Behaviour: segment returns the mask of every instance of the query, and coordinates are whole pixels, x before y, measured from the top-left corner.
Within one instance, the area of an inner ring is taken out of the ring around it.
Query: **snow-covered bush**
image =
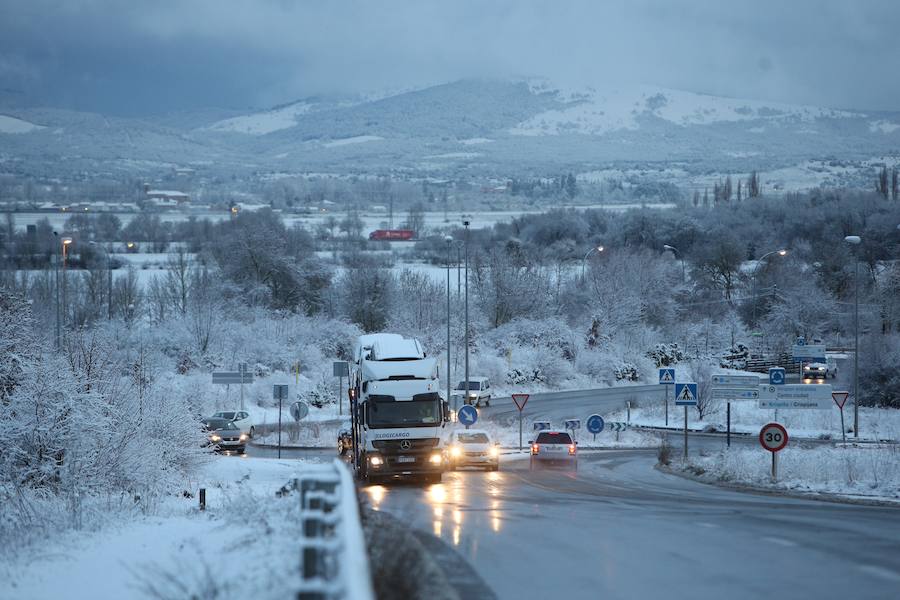
[[[679,347],[677,343],[662,343],[654,345],[656,346],[647,353],[647,357],[652,359],[657,367],[667,367],[677,364],[685,358],[684,354]]]

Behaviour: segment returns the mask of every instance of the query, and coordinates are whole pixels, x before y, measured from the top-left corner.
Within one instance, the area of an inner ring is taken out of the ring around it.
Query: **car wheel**
[[[480,400],[476,400],[475,405],[476,408],[480,408],[481,406]]]
[[[488,408],[490,406],[490,402],[491,396],[487,396],[485,399],[485,404]]]
[[[251,439],[255,437],[255,427],[251,426],[249,430],[249,436]]]

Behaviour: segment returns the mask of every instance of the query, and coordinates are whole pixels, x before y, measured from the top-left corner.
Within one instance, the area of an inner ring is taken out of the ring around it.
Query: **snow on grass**
[[[888,134],[900,129],[900,125],[886,120],[871,121],[869,125],[869,130],[873,133],[882,132],[880,133]]]
[[[0,133],[9,134],[22,134],[40,130],[46,128],[43,126],[37,125],[27,121],[6,115],[0,115]]]
[[[630,88],[598,90],[590,87],[579,89],[553,89],[549,85],[535,90],[555,92],[557,99],[567,105],[562,108],[542,112],[510,129],[510,134],[528,136],[574,134],[600,135],[617,130],[632,130],[640,128],[640,117],[652,116],[683,126],[754,120],[778,120],[789,119],[807,122],[820,118],[842,118],[860,116],[854,113],[819,107],[720,97],[642,85]]]
[[[119,518],[109,515],[99,530],[62,533],[44,543],[41,550],[18,555],[8,566],[9,581],[4,585],[11,598],[68,598],[75,589],[99,598],[230,598],[234,597],[275,598],[289,597],[299,581],[297,541],[300,537],[299,503],[295,495],[277,499],[274,494],[303,467],[303,461],[242,458],[220,456],[211,461],[186,487],[195,495],[191,498],[173,495],[156,515]],[[207,511],[199,512],[196,493],[199,486],[207,489]]]
[[[495,141],[492,139],[480,137],[474,137],[476,138],[471,138],[459,140],[459,143],[463,145],[475,145],[491,143]]]
[[[841,440],[840,414],[838,408],[826,410],[778,410],[777,421],[786,427],[791,437]],[[860,438],[866,440],[900,440],[900,410],[881,408],[860,407]],[[731,402],[731,430],[737,433],[757,434],[763,425],[776,420],[774,410],[758,408],[758,402],[751,399]],[[700,420],[696,409],[691,408],[688,412],[689,428],[698,430],[707,429],[726,431],[726,403],[722,401]],[[643,404],[631,410],[631,423],[638,425],[661,427],[665,425],[665,409],[660,401],[654,405]],[[683,426],[683,408],[675,407],[670,397],[669,402],[669,427],[679,427]],[[852,406],[848,404],[845,408],[845,426],[852,427]],[[852,434],[848,432],[847,439],[851,438]]]
[[[790,445],[778,454],[778,482],[771,481],[771,459],[769,453],[757,447],[735,447],[712,454],[692,457],[682,469],[711,481],[739,484],[769,489],[831,494],[852,497],[874,498],[900,502],[900,447],[893,445],[879,445],[803,448]]]
[[[337,139],[323,143],[323,147],[330,148],[343,146],[345,145],[356,144],[374,141],[383,140],[384,138],[374,135],[361,135],[352,137]]]
[[[267,111],[222,120],[210,125],[207,129],[215,131],[234,132],[252,135],[262,135],[292,127],[297,124],[296,117],[308,113],[313,105],[301,102]]]

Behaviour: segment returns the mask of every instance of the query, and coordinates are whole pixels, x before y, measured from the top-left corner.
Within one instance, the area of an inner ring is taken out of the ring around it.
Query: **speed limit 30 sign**
[[[763,426],[759,434],[759,440],[763,448],[773,453],[777,452],[785,448],[788,443],[788,434],[786,430],[781,424],[772,422]]]

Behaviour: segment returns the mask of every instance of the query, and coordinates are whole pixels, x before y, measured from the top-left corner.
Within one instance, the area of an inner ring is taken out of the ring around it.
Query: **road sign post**
[[[834,391],[832,394],[832,398],[834,402],[838,407],[840,411],[841,425],[842,440],[845,445],[846,441],[846,432],[844,418],[844,406],[849,395],[849,391]]]
[[[342,415],[342,401],[343,377],[347,376],[349,380],[349,363],[345,361],[333,361],[333,376],[339,377],[339,387],[338,391],[339,407],[339,415]]]
[[[684,406],[684,439],[683,460],[687,461],[688,453],[688,406],[697,406],[698,398],[698,390],[696,382],[689,382],[685,383],[675,383],[675,405]]]
[[[711,393],[713,399],[726,399],[726,445],[730,448],[731,434],[731,402],[735,400],[759,398],[759,377],[755,375],[733,375],[721,374],[712,376],[712,388]]]
[[[457,420],[464,425],[466,429],[477,422],[478,416],[476,408],[473,406],[465,403],[458,411],[457,416]]]
[[[659,368],[659,384],[666,386],[664,395],[665,409],[665,425],[668,426],[668,385],[674,385],[675,381],[675,368]]]
[[[772,455],[772,477],[773,481],[777,481],[777,453],[785,447],[788,443],[788,434],[785,428],[781,424],[772,422],[763,426],[759,434],[759,440],[764,449],[770,451]]]
[[[590,415],[586,421],[586,428],[589,432],[593,434],[593,440],[596,441],[596,435],[603,431],[605,423],[601,415],[594,414]]]
[[[278,458],[281,459],[281,447],[282,425],[282,418],[283,400],[287,398],[288,394],[288,385],[284,384],[275,384],[273,387],[273,398],[279,401],[278,426]]]
[[[253,383],[253,376],[252,372],[247,371],[247,367],[246,363],[240,363],[238,371],[226,372],[212,372],[212,383],[224,385],[240,384],[240,408],[244,411],[244,400],[243,387],[244,383]]]
[[[519,412],[519,452],[522,451],[523,427],[523,409],[529,397],[529,394],[521,394],[512,394],[512,398]]]

